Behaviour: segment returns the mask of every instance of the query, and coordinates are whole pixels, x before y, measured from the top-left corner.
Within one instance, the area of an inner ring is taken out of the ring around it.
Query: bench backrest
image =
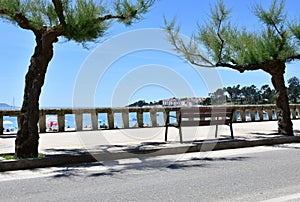
[[[190,107],[189,108],[185,107],[186,108],[181,108],[179,116],[179,118],[181,121],[180,125],[183,126],[195,126],[216,125],[221,125],[225,124],[228,125],[232,123],[233,109],[234,108],[224,107],[212,107],[208,108]]]

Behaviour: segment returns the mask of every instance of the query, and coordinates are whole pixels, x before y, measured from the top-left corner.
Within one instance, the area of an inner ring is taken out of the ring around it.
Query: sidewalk
[[[136,155],[159,155],[181,153],[185,152],[200,151],[235,148],[251,146],[266,145],[295,142],[300,142],[300,137],[285,137],[276,135],[277,121],[270,121],[266,122],[233,123],[233,127],[235,140],[230,140],[230,130],[228,126],[219,126],[218,133],[218,139],[214,139],[215,131],[215,126],[187,127],[183,127],[183,144],[179,144],[179,133],[177,128],[169,128],[168,143],[164,142],[165,127],[153,128],[119,129],[111,130],[86,131],[76,132],[50,133],[46,133],[40,134],[39,148],[39,152],[45,154],[49,162],[45,164],[40,163],[41,167],[53,165],[62,165],[67,164],[106,160],[120,158],[130,158]],[[14,147],[15,135],[2,135],[0,138],[0,153],[14,153]],[[300,120],[293,120],[295,134],[300,134]],[[5,168],[8,164],[6,160],[0,158],[0,170],[6,170]],[[24,167],[24,164],[31,164],[22,159],[17,164],[22,168],[30,168],[30,165]],[[60,158],[61,162],[60,164],[57,157],[64,157],[65,159]],[[49,163],[55,156],[53,164]],[[34,167],[39,167],[38,164]],[[13,168],[18,169],[18,166]]]

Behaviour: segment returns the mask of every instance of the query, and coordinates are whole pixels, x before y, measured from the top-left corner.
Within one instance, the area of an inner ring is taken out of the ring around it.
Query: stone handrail
[[[177,118],[179,113],[180,107],[162,107],[158,106],[156,107],[140,107],[118,108],[82,108],[74,109],[70,108],[50,109],[41,109],[40,112],[39,122],[38,124],[40,133],[43,133],[47,131],[46,115],[57,115],[58,132],[62,132],[66,131],[65,118],[66,114],[73,114],[75,117],[75,130],[78,131],[84,130],[83,123],[83,114],[89,114],[91,118],[91,130],[96,130],[100,129],[98,121],[98,114],[102,113],[107,115],[107,128],[111,129],[115,128],[115,114],[117,113],[121,114],[122,124],[122,128],[130,128],[129,119],[129,113],[136,113],[137,124],[133,127],[145,127],[143,116],[144,113],[149,113],[150,117],[150,124],[146,127],[157,127],[163,125],[159,125],[157,119],[158,113],[162,114],[164,118],[164,123],[168,113],[172,112],[177,114]],[[276,120],[276,105],[235,105],[231,106],[227,106],[235,109],[233,118],[233,122],[263,121]],[[4,116],[8,116],[17,117],[18,121],[21,113],[20,110],[2,110],[0,113],[0,135],[4,134],[3,133],[3,124]],[[291,115],[292,119],[299,119],[300,105],[298,104],[290,104]],[[198,106],[201,107],[219,107],[217,106]],[[21,122],[17,121],[18,125]]]

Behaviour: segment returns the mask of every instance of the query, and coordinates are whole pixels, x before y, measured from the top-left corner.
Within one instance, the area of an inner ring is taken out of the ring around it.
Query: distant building
[[[164,106],[192,106],[199,105],[204,102],[206,98],[198,98],[194,97],[190,98],[174,98],[176,97],[162,100],[163,107]]]

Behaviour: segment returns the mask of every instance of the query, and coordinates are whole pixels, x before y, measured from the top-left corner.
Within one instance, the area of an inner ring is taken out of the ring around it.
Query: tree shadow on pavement
[[[292,144],[281,144],[279,145],[274,145],[271,147],[280,148],[295,149],[300,149],[300,146],[299,146]]]
[[[220,162],[229,161],[234,162],[243,161],[249,159],[249,157],[239,157],[217,158],[210,158],[206,157],[202,158],[191,158],[183,160],[169,159],[157,157],[151,158],[139,158],[118,160],[90,163],[75,165],[71,165],[60,169],[55,171],[57,174],[53,176],[54,178],[71,177],[80,176],[91,177],[112,176],[130,172],[137,173],[143,171],[160,170],[158,171],[179,170],[184,170],[192,168],[198,168],[200,169],[205,168],[209,168],[213,166],[219,166],[213,162]]]
[[[46,153],[53,154],[84,154],[88,154],[93,151],[91,149],[79,148],[80,149],[72,148],[65,148],[67,149],[61,148],[50,148],[42,150],[46,152]],[[95,151],[108,151],[109,149],[116,148],[125,148],[128,146],[124,145],[100,145],[94,148]]]
[[[278,137],[281,135],[275,130],[273,130],[272,133],[255,132],[249,133],[249,135],[247,136],[235,136],[236,139],[252,139],[250,138],[259,139],[266,139],[272,137]]]
[[[57,154],[79,154],[88,153],[85,150],[81,149],[62,149],[52,148],[48,148],[50,149],[45,149],[42,151],[46,151],[44,152],[51,154],[49,155],[54,154],[54,155]]]

